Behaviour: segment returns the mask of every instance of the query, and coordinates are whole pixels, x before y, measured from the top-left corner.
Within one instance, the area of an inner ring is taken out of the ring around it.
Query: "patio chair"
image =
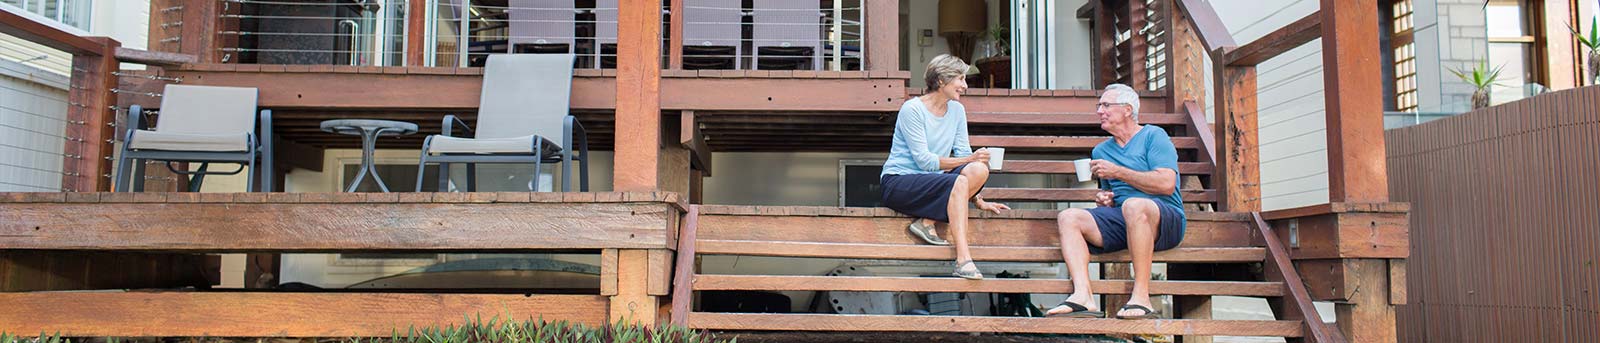
[[[421,189],[424,171],[429,163],[438,163],[440,191],[448,190],[450,164],[466,163],[468,176],[466,191],[476,191],[475,166],[480,163],[534,163],[533,185],[539,184],[543,163],[562,163],[562,191],[571,191],[572,165],[575,160],[580,162],[580,191],[588,191],[588,177],[589,155],[586,130],[569,111],[574,54],[515,54],[489,56],[484,74],[476,130],[454,115],[447,115],[442,121],[442,134],[425,138],[419,159],[417,189]],[[472,132],[473,137],[456,136],[453,129],[457,126]]]
[[[703,67],[716,65],[731,60],[732,69],[741,69],[743,52],[742,35],[742,21],[744,17],[741,0],[685,0],[685,8],[681,10],[683,21],[685,65],[686,69],[709,69]],[[697,57],[693,55],[714,55],[714,57]]]
[[[619,6],[619,0],[596,0],[593,12],[595,16],[594,33],[595,44],[594,69],[600,69],[607,67],[615,68],[615,64],[618,44]]]
[[[510,53],[534,52],[539,53],[575,53],[576,30],[575,14],[581,11],[575,8],[575,0],[510,0],[507,11]]]
[[[779,58],[768,58],[782,62],[794,62],[794,69],[806,70],[804,60],[809,59],[811,63],[810,70],[821,70],[822,38],[821,20],[822,16],[821,2],[813,0],[754,0],[752,9],[753,23],[752,33],[754,50],[753,55],[755,69],[763,69],[761,57],[765,55],[783,56]]]
[[[247,191],[272,192],[271,110],[261,110],[258,118],[256,103],[258,92],[255,88],[177,85],[167,85],[164,90],[156,126],[152,130],[143,119],[141,106],[131,106],[126,120],[128,126],[114,179],[116,192],[142,191],[142,183],[131,179],[143,175],[143,161],[165,161],[168,169],[177,174],[190,177],[190,191],[198,191],[205,175],[235,175],[249,168]],[[223,172],[208,171],[209,163],[236,163],[241,166],[238,170]],[[195,162],[202,163],[196,171],[180,170],[174,166],[174,162]]]

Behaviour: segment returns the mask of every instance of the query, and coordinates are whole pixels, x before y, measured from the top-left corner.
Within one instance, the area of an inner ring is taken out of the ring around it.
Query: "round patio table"
[[[376,140],[380,137],[409,135],[418,132],[418,127],[415,123],[396,121],[368,119],[337,119],[320,122],[320,127],[325,132],[348,135],[360,136],[362,140],[362,151],[361,168],[356,177],[347,188],[346,192],[354,192],[363,181],[366,176],[370,174],[383,192],[390,192],[377,173],[374,164],[374,155]]]

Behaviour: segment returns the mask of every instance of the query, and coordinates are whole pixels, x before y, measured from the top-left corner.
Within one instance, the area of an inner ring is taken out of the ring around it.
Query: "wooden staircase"
[[[1045,174],[1076,175],[1070,158],[1087,156],[1095,146],[1110,138],[1099,126],[1098,114],[1092,113],[1095,99],[1093,94],[1060,101],[1063,110],[1079,110],[1075,112],[978,112],[982,107],[968,106],[976,111],[968,114],[970,141],[972,148],[995,147],[1006,148],[1008,157],[1023,154],[1052,156],[1052,159],[1008,159],[999,174]],[[1209,138],[1201,133],[1211,129],[1200,127],[1205,123],[1203,114],[1189,113],[1179,106],[1178,111],[1166,104],[1167,98],[1146,96],[1140,117],[1141,124],[1155,125],[1167,130],[1180,154],[1180,175],[1197,176],[1206,184],[1215,170],[1208,157]],[[982,193],[985,199],[1006,202],[1092,202],[1096,190],[1077,188],[1018,188],[988,187]],[[1182,193],[1185,203],[1217,203],[1217,192],[1212,189],[1183,189]]]
[[[956,278],[873,276],[728,275],[699,273],[699,257],[716,255],[881,260],[953,261],[953,247],[925,245],[905,231],[910,218],[884,208],[692,205],[680,235],[673,294],[672,322],[699,329],[738,331],[989,332],[998,333],[1113,334],[1216,336],[1318,337],[1326,328],[1311,310],[1287,317],[1311,320],[1214,320],[1210,318],[1143,320],[952,316],[756,313],[701,312],[694,300],[710,291],[839,291],[928,293],[959,292],[1067,294],[1073,290],[1067,279],[989,279],[973,281]],[[1224,213],[1195,210],[1189,205],[1187,234],[1180,248],[1155,253],[1157,263],[1236,265],[1266,263],[1269,275],[1252,281],[1223,280],[1199,281],[1156,280],[1151,283],[1152,295],[1201,296],[1222,295],[1267,298],[1293,304],[1310,303],[1283,250],[1264,239],[1271,230],[1252,213]],[[1047,102],[1024,108],[981,105],[989,96],[963,97],[969,108],[993,111],[968,113],[971,146],[1008,148],[1004,169],[994,174],[1037,174],[1074,176],[1071,159],[1086,156],[1093,147],[1109,138],[1099,127],[1098,115],[1088,112],[1037,112]],[[1055,210],[1017,210],[997,215],[973,211],[969,239],[978,264],[1001,262],[1062,263]],[[1140,122],[1165,128],[1179,150],[1181,175],[1199,177],[1182,191],[1186,204],[1214,204],[1219,200],[1212,184],[1214,144],[1204,118],[1192,104],[1170,105],[1165,97],[1147,95]],[[1092,202],[1095,190],[1057,182],[1054,188],[1010,188],[991,185],[981,193],[992,202]],[[1132,280],[1094,280],[1096,294],[1126,295],[1132,292]],[[1096,92],[1053,98],[1064,109],[1092,109]],[[1122,252],[1092,256],[1095,263],[1127,263],[1131,255]],[[1122,303],[1102,303],[1102,308],[1115,309]],[[1277,278],[1269,274],[1287,270]]]
[[[1065,279],[990,279],[972,281],[955,278],[764,275],[718,275],[695,273],[695,256],[723,255],[890,260],[954,260],[952,247],[923,245],[904,230],[910,218],[880,208],[794,207],[693,205],[681,234],[674,299],[690,299],[696,291],[821,291],[1071,293],[1072,285]],[[689,301],[674,301],[673,320],[693,328],[718,330],[851,331],[923,331],[1037,333],[1264,336],[1301,337],[1307,333],[1301,321],[1261,321],[1186,319],[1131,321],[1103,319],[948,316],[719,313],[694,311]],[[982,215],[972,220],[973,255],[980,264],[994,262],[1061,262],[1054,211],[1024,210],[998,215]],[[1250,213],[1191,212],[1186,239],[1181,248],[1155,253],[1157,263],[1259,263],[1268,259],[1268,248],[1259,245]],[[1155,281],[1150,285],[1153,295],[1229,295],[1275,299],[1290,296],[1289,286],[1282,282],[1242,281]],[[1130,294],[1132,280],[1100,280],[1093,282],[1097,294]],[[1129,254],[1123,252],[1094,256],[1094,262],[1128,262]],[[1121,304],[1102,304],[1113,308]]]

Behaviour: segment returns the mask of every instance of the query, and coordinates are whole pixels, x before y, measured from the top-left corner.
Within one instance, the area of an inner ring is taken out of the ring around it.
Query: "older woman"
[[[915,218],[907,228],[911,233],[932,245],[950,245],[933,231],[935,222],[949,223],[947,232],[954,240],[957,265],[953,275],[967,279],[982,280],[982,275],[972,260],[967,240],[969,198],[979,209],[997,213],[1010,209],[1006,205],[986,202],[977,195],[988,179],[988,152],[984,150],[973,151],[969,145],[965,109],[958,100],[967,87],[964,79],[971,67],[958,58],[941,54],[930,61],[925,72],[927,94],[904,102],[899,111],[890,154],[884,165],[881,176],[882,200],[885,206]]]

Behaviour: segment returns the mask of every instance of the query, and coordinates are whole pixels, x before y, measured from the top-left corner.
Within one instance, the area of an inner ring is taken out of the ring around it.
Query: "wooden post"
[[[617,254],[616,273],[612,274],[602,271],[604,277],[616,277],[615,288],[617,294],[610,296],[609,311],[609,320],[614,323],[624,321],[646,326],[654,326],[658,320],[659,297],[653,295],[649,286],[651,255],[648,250],[638,249],[621,249]]]
[[[1257,91],[1255,67],[1229,66],[1225,63],[1215,63],[1215,96],[1216,112],[1214,129],[1217,147],[1215,184],[1220,194],[1219,211],[1244,212],[1260,211],[1260,172],[1256,97]],[[1224,47],[1212,52],[1213,61],[1223,61],[1223,57],[1233,47]]]
[[[1204,61],[1205,51],[1188,17],[1179,7],[1176,0],[1166,0],[1159,9],[1166,13],[1167,65],[1167,86],[1171,91],[1173,108],[1182,112],[1185,101],[1194,101],[1194,106],[1203,109],[1205,92]],[[1213,296],[1173,296],[1176,318],[1205,320],[1213,318]],[[1168,276],[1170,280],[1182,273],[1192,273],[1203,267],[1192,264],[1168,264]],[[1180,336],[1177,341],[1185,343],[1213,343],[1213,336]],[[1205,125],[1204,115],[1202,113],[1194,123],[1195,127],[1191,131],[1198,133],[1208,129]],[[1211,189],[1221,188],[1218,179],[1212,178]],[[1202,161],[1215,161],[1215,156],[1202,156]]]
[[[424,52],[427,39],[426,32],[426,25],[428,21],[426,17],[427,9],[425,5],[428,1],[422,0],[409,0],[406,7],[405,61],[404,66],[424,66],[425,57]]]
[[[1387,260],[1380,259],[1345,260],[1345,283],[1350,297],[1347,302],[1335,304],[1338,328],[1350,342],[1397,342],[1396,313],[1390,297],[1390,273]]]
[[[1162,9],[1168,13],[1167,29],[1168,41],[1167,45],[1169,69],[1167,74],[1169,81],[1168,86],[1172,91],[1173,102],[1175,106],[1186,101],[1194,101],[1203,109],[1205,105],[1205,68],[1203,60],[1207,53],[1186,13],[1172,0],[1163,5]]]
[[[209,1],[170,1],[170,5],[178,8],[182,18],[180,32],[173,44],[179,46],[178,52],[197,56],[201,63],[216,63],[222,61],[223,52],[218,51],[220,47],[215,44],[221,15],[225,4],[232,10],[239,5],[225,2]]]
[[[118,83],[118,78],[113,75],[119,68],[114,51],[121,44],[114,40],[102,37],[93,37],[88,39],[104,46],[97,52],[73,55],[68,105],[68,123],[65,135],[68,139],[64,144],[65,159],[63,169],[62,189],[71,192],[102,192],[111,190],[110,176],[112,164],[111,157],[114,149],[111,141],[115,128],[107,125],[114,122],[116,95],[113,91]]]
[[[685,5],[684,0],[670,0],[670,13],[671,22],[669,23],[670,41],[668,46],[669,50],[669,68],[673,70],[683,70],[684,19]]]
[[[661,15],[658,1],[634,0],[622,0],[619,4],[618,49],[616,85],[616,128],[614,189],[618,191],[652,191],[659,188],[658,156],[661,145],[661,118],[659,96],[660,68]]]
[[[865,68],[870,71],[900,71],[899,58],[899,15],[898,2],[894,0],[864,0],[865,33],[866,39],[865,43],[866,55]]]
[[[1381,60],[1378,34],[1377,1],[1355,1],[1321,0],[1323,62],[1326,97],[1327,146],[1330,202],[1388,202],[1388,191],[1383,129],[1382,105]]]
[[[1110,3],[1104,0],[1089,0],[1095,2],[1093,14],[1094,52],[1091,56],[1094,67],[1093,80],[1097,89],[1101,86],[1116,82],[1115,50],[1115,16]]]

